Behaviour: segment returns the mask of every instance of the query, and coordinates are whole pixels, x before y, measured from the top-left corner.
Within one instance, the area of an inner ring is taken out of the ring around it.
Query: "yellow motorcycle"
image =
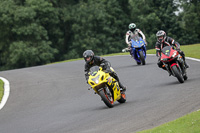
[[[97,66],[93,66],[92,68],[91,66],[89,73],[89,77],[88,82],[91,87],[95,92],[97,94],[101,97],[104,103],[110,108],[112,108],[115,101],[118,101],[120,103],[124,103],[126,100],[126,95],[125,93],[120,91],[120,89],[118,81],[111,76],[109,74],[102,70],[102,67]],[[110,67],[113,72],[115,70],[111,67]]]

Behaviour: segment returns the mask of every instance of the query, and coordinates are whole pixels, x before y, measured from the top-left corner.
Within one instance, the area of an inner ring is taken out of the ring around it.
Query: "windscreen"
[[[89,74],[93,76],[95,76],[97,73],[99,69],[99,66],[94,66],[90,68]]]

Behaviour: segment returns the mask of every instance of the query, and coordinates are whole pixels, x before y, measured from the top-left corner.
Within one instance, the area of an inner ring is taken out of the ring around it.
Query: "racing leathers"
[[[137,35],[139,35],[145,42],[146,47],[147,45],[146,38],[142,31],[141,30],[137,28],[138,29],[136,29],[132,32],[133,31],[129,30],[126,32],[125,41],[128,46],[128,48],[126,48],[125,47],[124,52],[126,51],[130,51],[131,52],[130,48],[131,50],[131,40],[132,36]]]
[[[135,31],[133,31],[133,32],[129,30],[129,31],[126,32],[125,43],[126,41],[126,43],[130,48],[131,44],[131,37],[137,34],[141,37],[142,37],[142,38],[145,42],[146,46],[147,45],[146,40],[146,38],[142,31],[139,29],[135,29]]]
[[[110,68],[110,62],[101,57],[97,56],[94,56],[94,58],[92,62],[93,63],[86,63],[85,66],[85,73],[86,71],[85,76],[87,82],[89,77],[89,76],[88,72],[89,74],[89,69],[94,66],[101,66],[103,69],[104,70],[110,74],[110,76],[111,76],[116,79],[119,83],[119,86],[124,92],[126,88],[123,86],[119,80],[118,76],[117,76],[116,72],[112,71]]]
[[[157,56],[159,57],[157,65],[159,66],[157,67],[164,68],[162,69],[166,70],[166,68],[161,66],[164,64],[160,61],[161,55],[161,50],[166,46],[172,46],[176,48],[176,49],[183,58],[186,69],[187,68],[189,67],[186,62],[185,60],[185,56],[184,52],[180,50],[180,44],[173,39],[173,38],[166,36],[166,38],[162,41],[163,42],[157,41],[155,45],[156,52],[156,56]]]

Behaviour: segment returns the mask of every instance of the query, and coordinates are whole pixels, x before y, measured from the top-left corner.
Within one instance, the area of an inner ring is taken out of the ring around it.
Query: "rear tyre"
[[[105,88],[99,91],[99,95],[100,95],[104,103],[110,108],[114,107],[113,106],[114,101],[113,100],[112,94],[108,88],[106,86]]]
[[[143,53],[143,51],[139,51],[140,59],[142,63],[142,65],[143,65],[147,64],[145,63],[145,59]]]
[[[172,65],[172,70],[180,83],[184,83],[184,79],[181,73],[175,64],[173,67]]]

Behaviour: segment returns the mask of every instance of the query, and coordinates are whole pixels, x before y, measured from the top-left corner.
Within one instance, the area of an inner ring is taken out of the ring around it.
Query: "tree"
[[[190,0],[188,1],[184,0],[180,0],[181,4],[181,6],[183,10],[180,14],[179,17],[179,22],[182,28],[181,37],[181,41],[184,43],[182,44],[187,44],[196,43],[200,42],[200,9],[200,1],[198,0]]]
[[[51,62],[81,57],[83,52],[87,49],[91,49],[98,55],[120,52],[124,48],[128,46],[125,43],[125,34],[130,23],[135,23],[140,30],[141,28],[147,39],[148,45],[148,49],[155,47],[156,37],[155,35],[158,30],[165,30],[168,36],[172,37],[181,44],[188,44],[200,42],[200,7],[199,0],[127,0],[95,0],[97,1],[89,0],[9,0],[0,0],[0,69],[5,69],[18,68],[44,64]],[[178,10],[178,6],[183,9],[178,15],[174,12]]]
[[[8,52],[2,52],[4,55],[1,63],[10,68],[18,68],[30,66],[43,64],[48,63],[54,60],[54,56],[57,52],[57,50],[51,46],[53,42],[49,38],[53,33],[49,32],[54,30],[52,28],[59,23],[59,19],[57,17],[57,11],[53,8],[51,3],[47,2],[44,0],[28,0],[24,3],[24,6],[20,5],[16,5],[16,3],[12,0],[4,1],[0,4],[1,9],[0,11],[1,17],[0,21],[2,30],[4,28],[6,36],[5,40],[1,46],[6,46]],[[2,39],[5,35],[1,35]],[[6,50],[3,47],[2,51]]]
[[[119,3],[123,1],[119,1],[115,0],[110,1],[102,0],[95,1],[91,0],[86,0],[88,1],[81,1],[77,4],[70,8],[71,14],[71,33],[72,38],[70,38],[71,45],[69,46],[68,53],[65,55],[66,59],[72,58],[76,58],[82,56],[83,51],[87,49],[92,49],[95,53],[100,55],[103,54],[118,52],[125,46],[126,46],[124,42],[124,38],[126,27],[128,25],[124,25],[125,22],[127,22],[127,17],[121,9],[120,5]],[[70,17],[65,17],[68,18]]]
[[[173,0],[164,0],[166,1],[160,0],[143,0],[139,1],[129,0],[130,17],[131,22],[132,22],[136,23],[137,27],[142,30],[145,35],[147,39],[148,44],[148,48],[153,48],[155,47],[156,37],[155,35],[158,30],[162,30],[166,31],[168,35],[175,35],[175,30],[173,29],[177,28],[176,21],[176,16],[174,12],[175,11],[177,10],[177,6],[174,4]]]

